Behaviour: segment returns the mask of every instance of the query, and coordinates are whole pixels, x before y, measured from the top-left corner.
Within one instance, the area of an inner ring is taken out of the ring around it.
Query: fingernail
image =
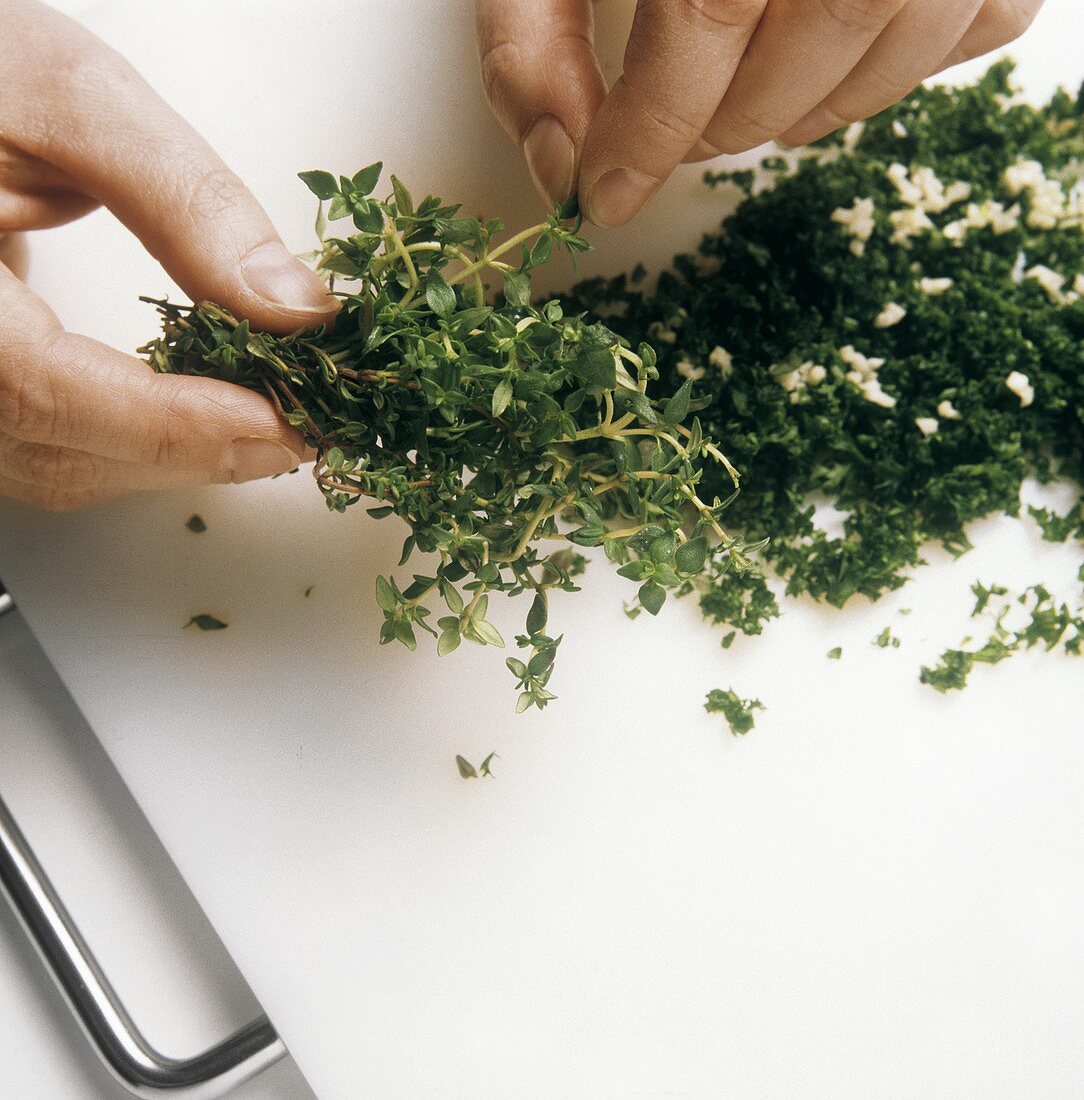
[[[296,469],[301,460],[299,456],[284,445],[274,440],[259,438],[242,438],[234,441],[224,455],[220,468],[220,481],[238,483],[269,477]]]
[[[277,306],[297,312],[316,313],[327,313],[335,308],[336,302],[316,275],[294,256],[279,242],[267,242],[254,249],[242,263],[242,271],[249,286],[256,294]]]
[[[619,226],[631,219],[643,206],[659,186],[659,181],[637,170],[626,168],[618,168],[605,173],[591,188],[586,198],[586,212],[592,222],[601,227]]]
[[[570,137],[558,119],[551,115],[544,115],[533,123],[523,141],[523,149],[529,170],[536,187],[549,205],[563,202],[571,192],[575,165],[575,149]]]

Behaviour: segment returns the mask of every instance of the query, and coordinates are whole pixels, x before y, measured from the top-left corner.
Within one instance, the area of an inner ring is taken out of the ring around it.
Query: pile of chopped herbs
[[[1084,482],[1084,96],[1059,92],[1038,109],[1016,101],[1009,63],[999,63],[972,87],[924,87],[881,115],[799,153],[767,157],[756,172],[707,173],[710,186],[740,190],[745,197],[693,255],[680,255],[651,289],[644,270],[580,283],[564,300],[532,301],[529,275],[558,248],[574,254],[588,248],[571,205],[501,243],[501,222],[475,219],[431,196],[416,203],[397,178],[387,199],[373,198],[379,164],[348,177],[301,173],[321,202],[315,264],[344,303],[335,327],[278,337],[256,332],[211,302],[191,307],[159,302],[165,334],[143,350],[158,371],[213,375],[266,393],[319,453],[313,474],[331,509],[341,512],[367,498],[371,516],[398,515],[410,525],[401,565],[417,550],[429,556],[410,584],[378,578],[383,641],[415,646],[417,629],[433,634],[443,655],[468,642],[504,645],[487,612],[490,593],[528,596],[520,658],[506,659],[520,689],[519,708],[546,706],[558,638],[547,633],[549,589],[573,590],[586,561],[577,548],[599,546],[639,588],[628,614],[658,613],[668,590],[698,594],[705,617],[726,627],[724,648],[741,632],[758,635],[780,609],[765,572],[750,560],[757,550],[787,590],[842,606],[857,595],[875,599],[905,583],[930,540],[959,555],[969,549],[967,523],[992,513],[1020,514],[1023,480]],[[971,667],[1038,644],[1081,652],[1081,615],[1036,585],[1023,598],[1032,619],[1013,629],[1002,615],[982,647],[947,651],[921,678],[941,691],[962,686]],[[716,689],[705,704],[744,734],[761,703]],[[1048,539],[1084,538],[1080,503],[1066,514],[1030,509]],[[844,517],[839,537],[817,525],[818,506],[828,504]],[[447,605],[434,630],[427,621],[431,596]],[[327,224],[348,218],[354,232],[329,237]],[[873,644],[900,645],[887,627]]]
[[[576,287],[574,307],[600,311],[631,340],[650,339],[658,346],[661,377],[673,390],[693,379],[695,396],[711,399],[701,416],[705,431],[723,440],[747,490],[732,502],[726,517],[732,531],[772,534],[764,555],[791,595],[806,593],[840,607],[857,594],[875,598],[902,585],[932,539],[956,555],[968,549],[967,522],[998,511],[1017,516],[1023,479],[1084,481],[1084,97],[1060,92],[1039,109],[1014,101],[1010,63],[999,63],[971,88],[921,88],[898,105],[797,155],[768,157],[757,172],[708,174],[712,186],[742,189],[746,197],[716,232],[705,236],[696,255],[680,255],[649,291],[644,270]],[[701,605],[708,618],[752,635],[780,610],[762,572],[752,569],[724,586],[699,586]],[[1034,513],[1050,538],[1081,537],[1080,506],[1065,516]],[[845,515],[841,537],[819,528],[814,507],[827,502]],[[704,470],[708,493],[726,488],[715,470]]]
[[[165,332],[141,350],[159,372],[214,376],[265,393],[318,454],[312,474],[330,509],[341,512],[367,500],[371,517],[400,516],[410,527],[399,565],[418,552],[427,556],[409,583],[379,575],[375,595],[384,616],[380,640],[416,648],[418,631],[432,635],[442,656],[466,642],[503,647],[504,640],[488,614],[491,594],[527,597],[524,630],[515,640],[525,654],[505,661],[519,688],[518,709],[543,708],[554,696],[548,687],[560,638],[547,632],[549,591],[574,589],[586,562],[579,547],[599,547],[635,585],[640,606],[656,615],[670,590],[695,581],[717,587],[745,569],[757,548],[727,534],[721,513],[737,488],[738,474],[702,428],[689,382],[658,394],[655,350],[645,341],[635,347],[602,324],[555,301],[532,302],[530,273],[560,248],[574,255],[587,249],[575,209],[557,209],[544,222],[502,240],[499,220],[481,221],[431,195],[417,202],[394,175],[387,198],[374,198],[382,167],[376,163],[347,178],[316,170],[301,177],[320,201],[314,262],[343,303],[334,326],[281,336],[257,332],[213,302],[189,306],[156,301]],[[717,464],[725,472],[705,498],[700,484],[706,469]],[[435,600],[445,605],[434,626],[428,622]],[[342,236],[328,235],[328,223],[347,223]],[[210,617],[197,615],[192,621],[205,630]]]

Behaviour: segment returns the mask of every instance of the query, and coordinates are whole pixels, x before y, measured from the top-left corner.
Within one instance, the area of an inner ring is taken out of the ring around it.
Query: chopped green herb
[[[462,756],[457,754],[455,760],[459,774],[463,779],[478,778],[478,772],[473,765]]]
[[[822,141],[817,152],[767,159],[759,172],[710,173],[710,184],[741,189],[746,197],[694,255],[679,255],[652,292],[633,276],[591,280],[576,287],[574,305],[618,318],[624,336],[656,341],[662,380],[673,389],[694,378],[693,395],[712,399],[699,416],[706,431],[723,440],[748,489],[729,506],[728,524],[752,537],[772,533],[763,555],[793,596],[807,594],[841,607],[858,594],[874,599],[903,585],[929,539],[957,554],[968,550],[968,521],[994,512],[1019,513],[1023,478],[1081,480],[1084,469],[1084,241],[1078,196],[1084,165],[1084,99],[1059,91],[1041,108],[1011,101],[1011,64],[998,62],[973,87],[923,87],[865,124],[853,150],[839,134]],[[698,584],[702,608],[709,619],[755,634],[780,610],[757,568],[718,588]],[[830,535],[817,526],[810,496],[825,498],[844,516],[842,535]],[[1032,512],[1052,539],[1080,533],[1080,506],[1063,518]],[[724,491],[715,469],[707,468],[702,483],[707,491]]]
[[[206,523],[199,514],[194,514],[186,521],[185,526],[190,532],[198,534],[203,533],[208,529]]]
[[[303,596],[306,599],[310,597],[314,590],[315,585],[309,585],[304,589]]]
[[[201,613],[192,616],[189,621],[185,624],[183,629],[187,629],[194,625],[202,631],[217,631],[227,629],[228,623],[224,622],[213,615],[205,613]]]
[[[743,735],[749,732],[755,724],[753,711],[766,709],[758,699],[743,700],[732,690],[713,689],[706,695],[705,710],[709,713],[721,713],[727,721],[734,735]]]
[[[881,648],[899,648],[901,643],[900,639],[892,634],[891,627],[887,626],[873,639],[872,644]]]
[[[979,663],[996,664],[1018,652],[1040,644],[1049,652],[1059,647],[1066,654],[1080,656],[1084,647],[1084,602],[1074,610],[1066,602],[1058,603],[1043,585],[1032,585],[1018,596],[1003,600],[996,609],[986,610],[991,596],[1008,597],[1008,590],[999,584],[987,587],[977,581],[973,588],[979,598],[972,616],[984,613],[994,616],[994,626],[989,636],[981,646],[971,649],[962,648],[971,640],[966,638],[958,648],[949,649],[942,653],[935,666],[923,666],[920,670],[920,681],[942,692],[963,689],[974,665]],[[1019,628],[1011,629],[1004,625],[1013,603],[1025,606],[1029,619]]]
[[[482,762],[479,769],[482,776],[491,776],[491,762],[499,757],[495,752],[491,752]]]
[[[829,650],[827,654],[828,659],[839,660],[842,655],[842,646],[836,646]]]

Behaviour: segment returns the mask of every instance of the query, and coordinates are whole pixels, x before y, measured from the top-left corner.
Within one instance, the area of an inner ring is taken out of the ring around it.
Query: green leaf
[[[663,419],[670,424],[678,424],[683,422],[688,415],[692,383],[691,379],[685,381],[675,394],[667,401],[663,409]]]
[[[456,301],[455,292],[438,272],[432,270],[426,278],[425,295],[427,303],[432,311],[440,317],[445,318],[451,315],[456,307]]]
[[[509,305],[515,308],[527,308],[530,304],[530,280],[525,272],[515,272],[506,275],[504,283],[504,296]]]
[[[417,642],[413,629],[410,623],[405,620],[396,620],[394,627],[395,638],[412,651],[416,650]]]
[[[827,654],[828,659],[839,660],[842,654],[842,646],[836,646],[829,650]]]
[[[393,612],[398,607],[399,601],[394,589],[388,579],[378,574],[376,578],[376,597],[379,606],[386,612]]]
[[[570,364],[570,369],[577,380],[589,387],[603,390],[616,387],[616,365],[613,351],[608,348],[593,347],[583,350]]]
[[[413,201],[410,193],[397,176],[392,175],[391,180],[393,187],[393,192],[396,208],[398,214],[408,216],[413,214],[414,210]]]
[[[651,561],[639,559],[621,566],[617,571],[620,576],[639,582],[653,577],[655,573],[655,565]]]
[[[382,169],[382,162],[377,162],[360,170],[353,176],[351,181],[356,194],[363,196],[370,194],[378,182]]]
[[[228,623],[224,622],[213,615],[206,613],[200,613],[192,616],[182,629],[195,625],[202,631],[220,631],[228,628]]]
[[[674,557],[674,566],[679,573],[692,574],[700,573],[706,562],[709,549],[707,540],[703,535],[689,540],[676,549]]]
[[[499,758],[495,752],[491,752],[482,762],[479,768],[481,776],[488,777],[492,775],[491,768],[491,762],[495,759]]]
[[[652,581],[648,581],[639,588],[638,597],[640,602],[644,609],[654,616],[658,614],[664,604],[666,596],[665,589]]]
[[[437,652],[439,656],[444,656],[451,653],[458,648],[461,642],[461,637],[458,630],[445,630],[440,635],[437,642]]]
[[[531,606],[526,619],[526,628],[529,635],[541,634],[545,629],[548,617],[548,610],[546,598],[542,592],[537,592]]]
[[[505,643],[500,633],[489,621],[477,619],[473,621],[473,627],[483,642],[483,644],[490,645],[500,648],[504,648]]]
[[[299,178],[303,181],[312,193],[321,200],[331,199],[338,191],[338,185],[336,179],[331,173],[321,170],[313,170],[298,173]]]
[[[499,418],[510,405],[513,395],[513,384],[508,378],[501,380],[495,388],[492,399],[492,415]]]
[[[456,755],[455,759],[459,775],[464,779],[478,778],[478,773],[474,766],[461,755]]]

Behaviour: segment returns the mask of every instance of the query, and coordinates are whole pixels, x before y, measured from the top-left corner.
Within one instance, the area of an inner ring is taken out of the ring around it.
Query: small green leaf
[[[478,778],[478,773],[474,766],[461,755],[456,755],[455,759],[458,771],[461,778],[465,779]]]
[[[842,646],[835,646],[827,652],[827,659],[840,660],[842,653]]]
[[[481,776],[488,777],[492,775],[491,768],[491,762],[495,759],[499,758],[495,752],[491,752],[482,762],[479,768]]]
[[[675,394],[667,401],[663,409],[663,418],[670,424],[683,423],[689,412],[689,405],[692,383],[691,379],[685,381]]]
[[[648,581],[639,588],[638,597],[643,608],[653,616],[658,614],[664,604],[666,596],[665,589],[660,586],[653,581]]]
[[[192,616],[183,629],[195,625],[202,631],[218,631],[227,629],[228,625],[227,623],[208,613],[201,613]]]
[[[376,597],[379,606],[386,612],[392,612],[397,608],[399,601],[389,580],[379,574],[376,578]]]
[[[440,317],[445,318],[451,315],[456,307],[455,292],[438,272],[434,271],[427,276],[426,282],[425,297],[430,309]]]
[[[303,181],[312,193],[321,200],[331,199],[338,191],[338,185],[336,179],[331,173],[321,170],[313,170],[298,173],[299,178]]]
[[[451,653],[458,648],[461,642],[461,636],[458,630],[445,630],[439,637],[437,643],[437,652],[439,656],[444,656]]]
[[[356,194],[362,196],[369,195],[375,187],[379,179],[382,169],[382,162],[377,162],[360,170],[353,176],[351,181]]]
[[[610,348],[592,347],[580,353],[569,365],[574,376],[582,383],[590,387],[603,390],[615,388],[616,382],[616,366],[614,354]]]
[[[676,549],[674,557],[674,566],[679,573],[698,574],[704,567],[709,549],[706,537],[701,536],[689,540]]]
[[[531,606],[526,619],[526,628],[529,635],[541,634],[545,629],[548,617],[548,610],[546,598],[542,592],[537,592]]]
[[[492,399],[492,415],[499,418],[508,407],[511,402],[513,395],[513,387],[512,382],[508,379],[502,379],[495,388]]]
[[[530,304],[530,281],[528,275],[524,272],[516,272],[505,275],[504,293],[507,303],[514,308],[527,308]]]

